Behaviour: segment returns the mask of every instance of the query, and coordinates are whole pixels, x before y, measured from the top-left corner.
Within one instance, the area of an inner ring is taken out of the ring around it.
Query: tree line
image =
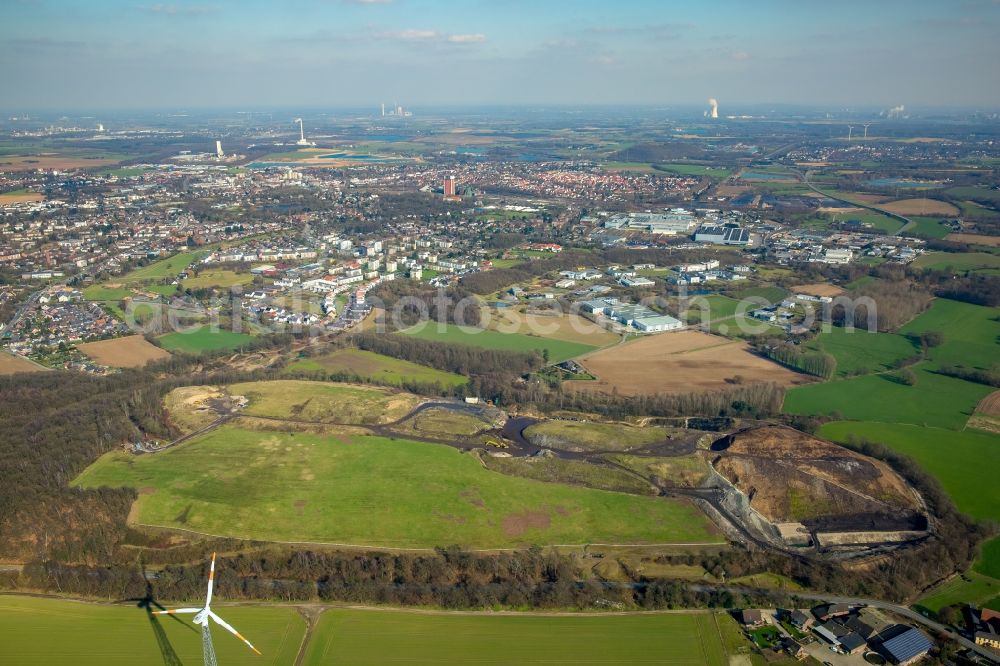
[[[790,368],[825,379],[831,379],[836,372],[837,364],[836,358],[830,354],[820,351],[802,349],[798,346],[786,343],[758,348],[766,357]]]

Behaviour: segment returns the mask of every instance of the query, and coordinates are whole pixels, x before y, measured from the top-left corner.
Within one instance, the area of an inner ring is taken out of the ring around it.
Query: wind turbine
[[[202,626],[203,657],[205,666],[217,666],[215,653],[210,631],[210,619],[217,623],[242,641],[257,654],[262,655],[251,643],[236,630],[211,610],[210,605],[213,593],[216,553],[213,553],[209,572],[206,601],[203,608],[182,608],[159,611],[155,611],[153,615],[194,614],[193,623]]]
[[[869,126],[870,128],[871,123],[867,123],[863,125],[864,127],[864,138],[867,139],[867,134]]]
[[[853,127],[854,126],[848,126],[849,132],[847,139],[850,141],[852,137]]]

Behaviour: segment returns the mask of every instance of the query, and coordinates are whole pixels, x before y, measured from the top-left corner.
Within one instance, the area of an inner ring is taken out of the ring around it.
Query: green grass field
[[[1000,537],[996,537],[983,545],[981,553],[974,568],[979,573],[995,578],[1000,579]]]
[[[680,319],[687,319],[695,323],[699,322],[730,318],[736,314],[740,301],[726,296],[718,295],[697,296],[690,300],[688,309]]]
[[[731,631],[735,621],[725,614],[699,613],[569,617],[565,616],[471,615],[335,609],[327,611],[321,616],[303,662],[310,665],[337,663],[360,664],[474,664],[482,666],[508,664],[648,664],[728,666],[729,660],[719,627]]]
[[[751,287],[740,290],[733,295],[738,299],[751,298],[761,298],[772,304],[782,301],[788,294],[788,290],[781,287],[773,286],[766,286],[762,287]]]
[[[894,233],[903,227],[904,223],[900,220],[884,214],[868,210],[854,211],[838,216],[838,220],[842,222],[857,220],[878,230],[888,233]]]
[[[887,370],[893,362],[919,354],[919,348],[905,336],[886,333],[872,333],[859,329],[847,329],[840,327],[833,327],[830,331],[821,333],[808,343],[804,347],[826,352],[837,358],[837,375],[847,376]]]
[[[870,375],[792,388],[787,391],[783,411],[793,414],[814,415],[831,415],[850,420],[890,423],[904,423],[959,430],[963,427],[979,401],[993,390],[989,387],[937,374],[922,364],[912,367],[918,381],[915,386],[905,386],[887,375]]]
[[[258,432],[226,425],[201,437],[154,455],[136,457],[122,452],[106,453],[73,483],[82,487],[129,486],[142,489],[135,511],[138,523],[250,538],[420,548],[457,544],[483,548],[502,548],[534,544],[720,542],[724,539],[695,507],[683,502],[546,483],[486,471],[475,457],[445,446],[343,432],[325,436],[300,432]]]
[[[459,386],[469,381],[465,377],[403,360],[359,349],[341,349],[326,354],[299,359],[288,365],[286,371],[347,372],[388,384],[400,385],[403,381],[434,383],[444,386]]]
[[[944,344],[930,350],[931,368],[943,365],[963,365],[982,368],[988,368],[1000,358],[1000,320],[1000,309],[980,306],[940,298],[934,300],[930,308],[900,330],[903,335],[917,335],[929,331],[936,331],[944,334]]]
[[[836,441],[846,441],[852,436],[882,443],[914,459],[928,472],[937,478],[959,509],[979,519],[1000,520],[1000,485],[995,482],[1000,476],[1000,436],[972,430],[956,431],[902,424],[839,421],[825,424],[820,428],[819,436]]]
[[[127,288],[110,288],[103,285],[97,284],[86,287],[82,292],[85,299],[93,301],[119,301],[125,298],[133,295],[132,290]]]
[[[71,601],[15,596],[0,596],[0,662],[20,666],[49,666],[53,664],[78,664],[82,666],[132,666],[136,664],[199,664],[203,661],[200,628],[169,618],[155,619],[133,603],[118,605],[102,605]],[[213,643],[220,663],[286,666],[293,663],[305,632],[305,620],[293,609],[266,607],[228,607],[218,600],[212,608],[251,641],[264,655],[259,657],[221,627],[213,626]]]
[[[980,269],[991,269],[1000,268],[1000,256],[986,252],[953,253],[941,252],[929,252],[912,261],[912,266],[919,268],[948,271],[968,271]]]
[[[426,325],[414,327],[400,332],[422,339],[440,342],[464,344],[483,348],[508,351],[547,350],[549,363],[557,363],[592,351],[598,347],[579,343],[516,333],[502,333],[490,330],[461,327],[449,324],[444,327],[432,322]]]
[[[937,612],[944,607],[957,604],[973,604],[980,607],[988,605],[1000,596],[1000,581],[977,573],[970,570],[961,576],[957,576],[935,589],[928,595],[919,600],[915,606],[922,607]]]
[[[931,330],[944,334],[944,343],[928,351],[929,360],[910,367],[918,379],[913,387],[896,382],[889,374],[871,375],[793,388],[787,391],[784,410],[796,414],[838,415],[849,420],[915,424],[955,430],[964,428],[977,403],[991,391],[990,387],[934,373],[942,365],[961,365],[980,368],[989,367],[998,358],[1000,334],[1000,308],[989,308],[943,299],[935,299],[930,308],[901,329],[899,335],[854,333],[819,339],[835,355],[841,355],[849,366],[858,362],[888,361],[893,354],[903,354],[903,336],[914,336]],[[852,349],[848,346],[860,344],[854,338],[871,339],[871,346]]]
[[[207,351],[228,350],[234,350],[244,345],[252,339],[251,335],[218,329],[214,331],[210,326],[204,326],[187,332],[178,331],[160,336],[158,340],[165,349],[174,352],[182,352],[197,354]]]
[[[978,202],[986,202],[995,206],[1000,206],[1000,191],[995,190],[983,187],[967,186],[965,187],[955,187],[945,190],[945,194],[957,199],[977,201]]]
[[[943,238],[952,231],[950,228],[941,223],[941,217],[929,217],[909,216],[912,224],[906,228],[904,233],[911,234],[924,238],[929,238],[938,239]]]
[[[189,265],[200,257],[207,253],[203,249],[198,251],[182,252],[154,262],[130,272],[113,280],[115,282],[126,284],[154,281],[169,277],[173,277],[178,273],[186,269]]]
[[[412,394],[379,387],[349,384],[294,380],[275,380],[232,384],[228,388],[230,395],[245,395],[250,402],[242,413],[252,416],[274,417],[326,423],[357,424],[388,422],[404,417],[416,406],[420,398]]]
[[[962,212],[962,216],[966,218],[992,220],[1000,219],[1000,212],[980,205],[970,201],[960,201],[955,203],[960,206]],[[1000,205],[999,201],[996,205]]]
[[[253,276],[249,273],[239,273],[227,270],[205,270],[199,272],[198,276],[193,276],[181,282],[181,286],[186,289],[192,289],[216,287],[231,287],[237,285],[245,285],[250,284],[253,280]]]

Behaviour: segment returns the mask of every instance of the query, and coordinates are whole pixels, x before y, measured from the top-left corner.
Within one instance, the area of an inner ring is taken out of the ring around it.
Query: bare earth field
[[[577,359],[598,380],[564,382],[564,387],[569,389],[610,393],[615,390],[622,395],[635,395],[649,393],[666,393],[718,389],[728,385],[728,380],[738,375],[748,382],[770,381],[782,385],[802,384],[811,382],[809,378],[749,352],[746,343],[696,331],[678,331],[645,337],[636,341],[608,348]]]
[[[170,353],[150,343],[143,337],[139,335],[123,337],[77,345],[79,350],[97,363],[113,367],[141,367],[152,361],[170,357]]]
[[[981,400],[976,409],[976,411],[993,416],[1000,416],[1000,391],[995,391]]]
[[[46,169],[66,170],[90,167],[96,167],[117,164],[116,160],[53,155],[29,155],[27,156],[6,156],[0,157],[0,171],[26,171],[38,169]]]
[[[945,238],[945,240],[964,243],[989,246],[994,247],[1000,247],[1000,236],[991,236],[975,234],[959,233],[950,233]]]
[[[558,339],[601,347],[618,342],[619,336],[576,314],[559,315],[555,316],[528,314],[508,309],[500,309],[490,314],[489,328],[506,333],[534,334],[542,337]]]
[[[880,204],[880,208],[902,215],[939,215],[951,217],[960,215],[960,210],[955,206],[947,202],[925,198],[910,198]]]
[[[44,195],[36,193],[29,193],[27,194],[0,194],[0,205],[16,203],[31,202],[44,201]]]
[[[9,354],[4,352],[0,352],[0,375],[9,375],[21,372],[39,372],[45,369],[23,358]]]
[[[969,419],[966,426],[977,429],[1000,434],[1000,391],[994,391],[979,402],[973,414]]]
[[[819,214],[842,215],[853,213],[858,213],[864,211],[865,209],[858,207],[820,207],[816,209]]]
[[[720,196],[733,197],[738,196],[752,189],[746,186],[724,185],[718,185],[715,192]]]
[[[720,453],[712,463],[716,470],[748,497],[752,507],[773,522],[780,523],[838,516],[907,514],[917,511],[920,505],[916,496],[903,479],[884,463],[790,428],[771,426],[735,433],[713,444],[712,449]]]
[[[841,287],[827,283],[815,283],[813,284],[801,285],[790,288],[793,293],[810,295],[818,297],[835,297],[845,293]]]

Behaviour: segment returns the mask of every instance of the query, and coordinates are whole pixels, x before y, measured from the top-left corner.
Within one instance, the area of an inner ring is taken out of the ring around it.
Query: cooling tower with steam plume
[[[710,110],[709,115],[711,118],[718,119],[718,101],[714,98],[707,99],[710,106]]]

